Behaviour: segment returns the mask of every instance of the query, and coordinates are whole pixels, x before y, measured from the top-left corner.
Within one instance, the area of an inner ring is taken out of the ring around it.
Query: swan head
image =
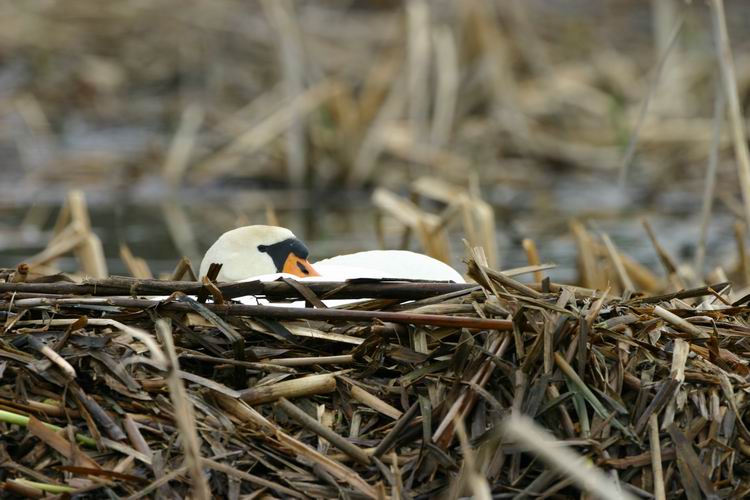
[[[221,235],[205,254],[200,267],[200,277],[205,276],[211,263],[221,263],[222,267],[217,277],[217,281],[240,281],[257,276],[278,273],[287,273],[302,277],[318,276],[319,275],[307,260],[309,252],[306,246],[288,229],[281,227],[261,225],[252,225],[231,230]]]

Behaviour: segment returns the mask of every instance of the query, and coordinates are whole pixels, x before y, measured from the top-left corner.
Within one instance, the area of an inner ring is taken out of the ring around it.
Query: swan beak
[[[306,259],[303,259],[291,252],[290,252],[283,266],[282,272],[302,277],[321,276]]]

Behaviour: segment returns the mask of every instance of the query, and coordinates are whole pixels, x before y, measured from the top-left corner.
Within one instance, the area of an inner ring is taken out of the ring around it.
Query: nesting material
[[[81,282],[41,280],[0,283],[4,327],[0,345],[0,421],[4,490],[26,497],[83,493],[135,498],[151,495],[237,498],[255,492],[281,497],[422,498],[433,495],[578,496],[582,490],[600,498],[743,496],[749,492],[750,434],[743,419],[748,409],[746,300],[731,302],[726,283],[652,297],[631,292],[626,299],[609,292],[540,282],[522,284],[512,275],[487,267],[477,253],[468,270],[478,284],[370,281],[305,284],[306,290],[284,283],[214,284],[115,277]],[[307,298],[373,298],[341,309],[235,305],[231,299],[248,293],[276,301]],[[591,474],[572,474],[570,461],[576,461]],[[529,266],[527,273],[543,273],[544,267]]]

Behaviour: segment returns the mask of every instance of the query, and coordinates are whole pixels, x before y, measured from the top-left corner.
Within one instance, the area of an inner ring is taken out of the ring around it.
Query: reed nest
[[[74,282],[55,274],[19,282],[18,270],[1,273],[0,294],[4,327],[0,345],[0,411],[3,487],[10,494],[26,497],[65,496],[235,498],[278,497],[411,498],[473,496],[480,498],[574,497],[582,490],[594,498],[741,497],[749,493],[750,437],[745,421],[748,406],[746,297],[730,302],[728,282],[661,295],[623,294],[542,282],[522,284],[513,275],[488,268],[475,253],[467,265],[474,284],[360,280],[342,283],[253,282],[234,284],[115,277]],[[249,295],[272,301],[305,300],[307,307],[239,304],[231,298]],[[339,298],[368,298],[333,309],[321,301]],[[535,265],[517,272],[540,271]]]

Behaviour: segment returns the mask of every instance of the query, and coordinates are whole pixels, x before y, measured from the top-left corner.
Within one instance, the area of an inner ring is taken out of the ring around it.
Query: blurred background
[[[10,268],[29,258],[71,272],[80,265],[64,244],[51,259],[48,244],[69,218],[58,218],[73,189],[86,199],[91,231],[101,239],[106,273],[132,273],[134,258],[143,258],[153,274],[169,273],[184,254],[197,266],[204,251],[222,231],[244,224],[278,222],[306,240],[315,259],[383,246],[429,252],[462,268],[464,240],[485,246],[490,262],[504,268],[527,265],[534,241],[541,262],[554,262],[553,279],[581,283],[580,254],[588,244],[602,260],[614,248],[636,263],[658,270],[659,256],[641,220],[647,218],[662,249],[676,260],[710,270],[719,265],[731,274],[744,240],[743,211],[729,125],[724,120],[712,13],[705,2],[669,0],[342,1],[132,0],[115,2],[29,0],[0,2],[0,210],[0,267]],[[750,87],[750,3],[735,0],[725,2],[742,111],[747,106]],[[700,221],[712,150],[716,171],[710,218]],[[697,255],[703,238],[706,258]]]

